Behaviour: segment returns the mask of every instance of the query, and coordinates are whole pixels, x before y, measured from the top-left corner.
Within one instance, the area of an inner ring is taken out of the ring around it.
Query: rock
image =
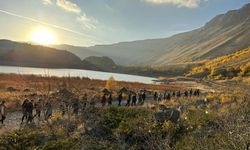
[[[57,90],[57,94],[66,98],[70,98],[74,96],[74,93],[71,92],[64,88],[62,89],[58,91]]]
[[[7,90],[7,92],[16,92],[18,90],[13,87],[9,87],[5,90]]]
[[[24,89],[23,92],[30,92],[32,90],[28,89]]]
[[[35,93],[33,93],[28,96],[34,97],[38,95]]]
[[[155,116],[156,120],[161,121],[168,121],[168,120],[173,122],[175,123],[179,120],[180,116],[180,111],[177,110],[172,108],[169,108],[164,105],[160,105],[159,108],[160,106],[160,110],[163,112],[159,112],[155,113]]]
[[[206,99],[202,100],[197,100],[195,103],[194,101],[194,105],[197,106],[195,107],[202,106],[206,105],[209,101]]]

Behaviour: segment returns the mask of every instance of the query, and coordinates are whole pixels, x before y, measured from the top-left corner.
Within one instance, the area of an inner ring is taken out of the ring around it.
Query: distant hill
[[[59,45],[50,45],[50,47],[51,47],[62,50],[67,50],[74,54],[78,56],[82,59],[84,59],[91,56],[100,56],[98,57],[104,56],[104,55],[98,52],[96,52],[87,48],[83,47],[69,45],[63,44]]]
[[[246,48],[246,49],[239,51],[235,52],[235,53],[220,57],[210,60],[207,61],[202,65],[198,67],[193,68],[187,75],[187,76],[203,78],[210,78],[217,79],[230,78],[238,76],[250,76],[250,48]]]
[[[94,56],[107,56],[114,60],[116,64],[123,65],[138,65],[142,66],[153,65],[165,65],[197,61],[213,58],[233,53],[237,50],[247,48],[250,44],[250,3],[238,10],[233,10],[223,14],[217,16],[200,28],[192,31],[179,34],[173,36],[168,38],[158,39],[151,39],[138,41],[128,42],[123,42],[115,44],[109,45],[100,45],[89,47],[77,47],[77,48],[69,46],[61,46],[60,48],[70,51],[82,58],[87,58],[90,54]],[[84,55],[88,54],[88,56]]]
[[[104,70],[111,71],[117,69],[118,66],[115,64],[113,60],[108,57],[105,56],[101,57],[93,56],[91,56],[84,59],[84,61],[85,61],[96,66],[96,67],[101,68]]]
[[[0,40],[0,65],[5,65],[24,66],[37,67],[58,68],[72,68],[87,69],[98,70],[99,68],[94,65],[87,62],[83,63],[81,59],[77,56],[67,51],[63,50],[58,50],[53,48],[45,47],[46,46],[33,45],[25,43],[15,42],[7,40]]]

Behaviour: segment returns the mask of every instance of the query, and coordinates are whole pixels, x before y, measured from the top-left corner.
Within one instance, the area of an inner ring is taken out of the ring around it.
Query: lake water
[[[155,78],[147,77],[132,75],[115,73],[111,73],[96,71],[85,70],[71,69],[54,69],[40,68],[26,67],[6,66],[0,66],[0,73],[6,73],[25,74],[39,75],[46,76],[50,76],[65,77],[69,76],[74,77],[86,77],[91,79],[95,79],[106,80],[110,77],[112,76],[118,81],[137,82],[152,84],[154,82],[151,80],[155,80]]]

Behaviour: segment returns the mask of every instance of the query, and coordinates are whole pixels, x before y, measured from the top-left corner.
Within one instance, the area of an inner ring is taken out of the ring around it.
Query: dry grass
[[[102,89],[106,87],[106,81],[100,80],[93,80],[86,78],[73,77],[69,78],[65,77],[60,78],[58,77],[46,77],[30,75],[5,74],[4,74],[0,74],[0,99],[7,101],[7,107],[11,110],[20,110],[20,105],[24,99],[26,95],[36,94],[40,95],[47,95],[50,93],[54,92],[63,87],[65,87],[69,89],[73,92],[80,97],[85,93],[90,97],[97,94],[97,95],[101,96],[102,92],[101,93]],[[117,86],[113,89],[115,93],[116,92],[123,87],[126,87],[132,90],[137,91],[144,89],[153,91],[155,90],[159,91],[172,90],[179,90],[185,88],[180,85],[161,85],[147,84],[131,82],[121,82],[115,81]],[[18,91],[12,92],[8,92],[7,89],[9,87],[13,87]],[[29,92],[24,92],[25,89],[29,89]]]

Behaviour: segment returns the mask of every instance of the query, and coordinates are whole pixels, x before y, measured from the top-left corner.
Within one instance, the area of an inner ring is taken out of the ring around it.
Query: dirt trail
[[[4,125],[0,125],[0,134],[5,133],[3,132],[14,130],[19,128],[20,126],[22,115],[22,113],[16,111],[14,112],[9,112],[7,115],[6,119],[4,123]]]

